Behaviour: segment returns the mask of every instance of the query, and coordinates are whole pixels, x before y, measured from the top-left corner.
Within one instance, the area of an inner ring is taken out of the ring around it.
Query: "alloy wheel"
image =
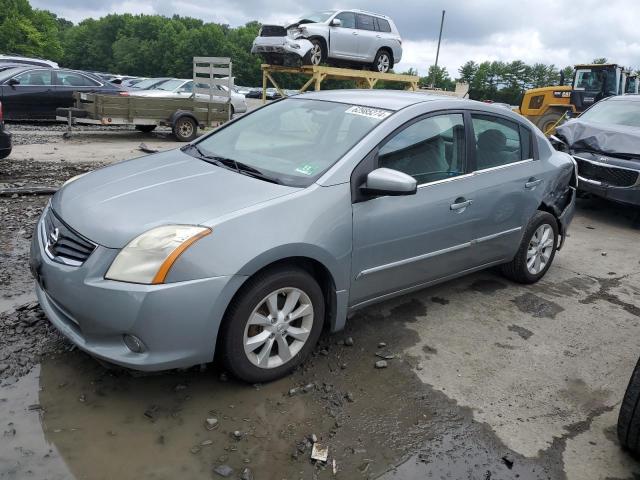
[[[311,333],[314,320],[314,312],[313,305],[308,295],[298,288],[288,287],[274,291],[261,300],[251,313],[245,328],[243,342],[245,354],[252,364],[261,368],[270,369],[284,365],[297,355],[306,343]]]
[[[384,73],[388,72],[390,64],[390,59],[387,53],[382,53],[378,58],[377,66],[377,70],[382,73]]]
[[[193,125],[188,121],[182,121],[178,127],[180,135],[184,138],[189,138],[193,133]]]
[[[322,60],[322,49],[320,44],[316,43],[314,43],[311,50],[311,54],[310,58],[312,66],[313,65],[320,65],[320,64]]]
[[[549,224],[544,223],[538,227],[531,238],[527,249],[526,262],[528,271],[533,275],[537,275],[545,269],[548,263],[553,251],[555,240],[554,232],[552,228]]]

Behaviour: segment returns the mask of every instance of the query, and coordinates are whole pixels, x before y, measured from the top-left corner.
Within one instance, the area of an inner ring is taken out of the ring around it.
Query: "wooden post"
[[[262,89],[262,103],[264,104],[266,103],[266,99],[267,79],[267,72],[264,68],[263,70],[263,74]]]

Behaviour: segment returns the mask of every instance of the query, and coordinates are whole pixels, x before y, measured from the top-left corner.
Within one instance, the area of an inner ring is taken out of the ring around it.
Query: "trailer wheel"
[[[191,141],[196,138],[198,125],[196,121],[192,117],[184,116],[179,118],[174,122],[173,127],[173,133],[178,141],[185,142]]]
[[[135,129],[144,133],[149,133],[153,131],[156,127],[156,125],[137,125],[136,124]]]

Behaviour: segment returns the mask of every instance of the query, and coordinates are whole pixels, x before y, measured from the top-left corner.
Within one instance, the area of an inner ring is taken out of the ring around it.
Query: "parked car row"
[[[0,100],[0,159],[6,158],[11,153],[12,149],[12,145],[11,134],[5,130],[4,124],[3,111],[3,106]]]

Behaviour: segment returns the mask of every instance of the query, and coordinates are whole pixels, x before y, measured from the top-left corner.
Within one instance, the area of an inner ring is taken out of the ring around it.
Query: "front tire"
[[[621,446],[637,457],[640,455],[640,359],[633,372],[622,402],[619,415],[617,427],[618,438]]]
[[[324,297],[321,289],[313,277],[303,270],[293,267],[280,267],[260,273],[248,281],[230,305],[224,319],[221,344],[223,362],[228,371],[238,378],[250,383],[268,382],[284,376],[290,372],[304,360],[314,347],[321,333],[324,320]]]
[[[320,65],[326,61],[327,55],[326,50],[322,41],[316,38],[309,40],[312,44],[312,48],[307,53],[303,60],[304,65],[309,65],[316,66]]]
[[[502,266],[502,273],[508,278],[519,283],[530,284],[537,282],[546,274],[553,261],[558,243],[558,225],[554,216],[547,212],[537,211],[529,223],[527,227],[517,253],[512,261]]]

